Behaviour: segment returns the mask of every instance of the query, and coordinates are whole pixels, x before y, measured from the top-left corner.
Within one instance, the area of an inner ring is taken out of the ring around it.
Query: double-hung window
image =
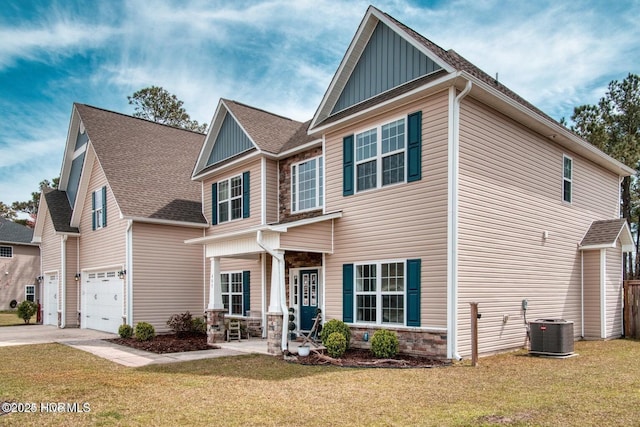
[[[242,218],[243,216],[243,204],[242,189],[243,191],[242,174],[228,179],[218,182],[217,188],[218,212],[218,221],[220,223]]]
[[[406,276],[404,261],[398,262],[381,262],[355,265],[355,289],[356,321],[364,323],[387,324],[405,324]]]
[[[28,301],[35,302],[35,286],[33,285],[26,285],[25,288],[25,299]]]
[[[563,201],[570,203],[572,202],[572,158],[565,155],[563,157]]]
[[[324,184],[323,171],[323,157],[320,156],[292,165],[291,172],[292,206],[292,212],[296,212],[320,208],[323,206],[323,188]]]
[[[0,246],[0,258],[12,258],[13,256],[13,247],[9,246]]]
[[[406,153],[406,142],[405,119],[403,118],[360,133],[355,135],[356,171],[356,186],[358,192],[406,181],[405,165]]]
[[[227,313],[233,315],[243,315],[243,272],[231,272],[229,273],[222,273],[221,277],[222,299],[224,307]]]

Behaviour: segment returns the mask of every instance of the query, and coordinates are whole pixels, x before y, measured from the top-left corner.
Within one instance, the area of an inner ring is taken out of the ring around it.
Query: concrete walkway
[[[26,325],[24,326],[14,326],[0,327],[0,347],[5,346],[53,343],[61,343],[128,367],[140,367],[145,365],[178,362],[255,353],[268,354],[266,340],[257,339],[248,341],[218,344],[221,348],[208,350],[162,354],[157,354],[119,345],[104,339],[114,338],[118,335],[93,330],[76,328],[60,329],[54,326],[42,325]]]

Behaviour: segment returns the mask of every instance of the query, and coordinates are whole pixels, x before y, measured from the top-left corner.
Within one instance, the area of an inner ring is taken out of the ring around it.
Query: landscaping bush
[[[139,341],[147,341],[152,340],[155,336],[155,331],[154,327],[150,324],[146,322],[138,322],[135,327],[135,338]]]
[[[387,358],[395,356],[398,352],[399,342],[396,333],[385,329],[375,331],[371,340],[371,350],[374,356],[378,358]]]
[[[324,325],[320,334],[320,337],[324,346],[327,347],[327,340],[332,333],[337,332],[341,333],[344,337],[346,342],[346,348],[348,349],[350,344],[350,340],[351,334],[349,327],[343,322],[337,319],[331,319]]]
[[[193,327],[193,319],[191,313],[187,311],[187,312],[179,314],[175,314],[171,316],[167,322],[167,326],[178,335],[185,335],[192,331]]]
[[[37,310],[37,304],[31,301],[25,300],[18,305],[17,310],[17,316],[22,319],[23,319],[25,324],[29,323],[32,316],[36,314]]]
[[[124,339],[132,338],[133,334],[133,329],[130,325],[126,324],[124,324],[119,327],[118,332],[119,336]]]
[[[343,356],[347,348],[347,344],[346,340],[344,336],[341,332],[333,332],[327,337],[325,345],[327,352],[331,357],[338,358]]]
[[[192,320],[191,330],[193,333],[205,335],[207,326],[206,320],[202,317],[193,317]]]

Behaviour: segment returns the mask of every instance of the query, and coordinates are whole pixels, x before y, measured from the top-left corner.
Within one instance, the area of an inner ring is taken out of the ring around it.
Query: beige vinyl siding
[[[59,271],[61,267],[61,241],[62,237],[55,234],[55,230],[51,218],[47,209],[41,206],[40,211],[40,215],[46,215],[45,221],[42,234],[42,241],[40,245],[41,255],[42,273],[46,272]]]
[[[333,219],[312,224],[291,228],[287,232],[280,235],[280,248],[295,251],[301,251],[320,252],[327,253],[332,252],[332,231]]]
[[[244,173],[250,171],[250,217],[245,219],[238,219],[211,226],[207,230],[207,235],[226,233],[245,229],[248,227],[256,226],[261,224],[261,205],[262,201],[261,196],[261,159],[253,159],[250,163],[246,163],[225,171],[205,180],[203,190],[204,197],[203,201],[205,214],[210,224],[211,223],[212,213],[212,184]]]
[[[0,258],[0,310],[9,309],[11,301],[15,299],[19,303],[26,299],[25,287],[28,285],[36,285],[36,298],[42,298],[38,294],[36,277],[40,274],[40,252],[37,246],[14,244],[3,244],[0,246],[11,246],[13,250],[12,258]]]
[[[576,247],[593,220],[616,218],[618,206],[618,177],[575,154],[562,149],[543,136],[535,134],[512,120],[480,104],[471,98],[465,98],[461,107],[460,130],[459,207],[459,260],[458,347],[462,356],[470,354],[470,335],[469,302],[478,302],[482,318],[479,324],[479,352],[488,353],[523,346],[525,339],[525,329],[521,307],[522,298],[529,300],[528,321],[540,318],[563,318],[574,322],[574,333],[579,337],[581,326],[580,286],[581,282],[580,254]],[[573,199],[571,205],[562,201],[562,181],[563,153],[573,158]],[[548,239],[542,238],[546,230]]]
[[[623,333],[622,319],[623,315],[623,292],[622,269],[622,252],[619,244],[614,248],[606,249],[606,277],[605,281],[606,295],[606,316],[607,320],[606,329],[606,338],[619,338]]]
[[[78,316],[80,308],[79,281],[76,281],[75,276],[80,271],[78,268],[78,237],[68,237],[66,244],[66,271],[65,314],[65,327],[80,327]]]
[[[265,208],[266,212],[266,224],[278,222],[278,162],[269,159],[265,159],[266,167],[266,204]]]
[[[600,250],[584,251],[583,256],[584,265],[583,269],[584,277],[584,337],[588,339],[597,339],[601,337],[600,285]]]
[[[262,254],[254,259],[243,259],[225,258],[221,259],[221,273],[231,272],[250,271],[250,306],[249,310],[254,311],[262,311],[262,262],[261,257],[266,255]],[[267,296],[267,303],[268,301],[268,294]]]
[[[133,264],[131,269],[133,294],[133,324],[143,321],[151,323],[158,333],[168,331],[166,323],[171,315],[189,311],[195,316],[202,316],[207,303],[203,300],[203,275],[202,246],[184,244],[185,240],[202,236],[202,231],[198,229],[151,224],[133,222],[132,257]]]
[[[342,319],[342,265],[348,263],[420,258],[422,262],[421,289],[421,327],[446,328],[447,238],[447,172],[448,94],[444,91],[369,119],[325,136],[326,197],[325,212],[342,211],[343,217],[334,221],[334,254],[326,256],[325,299],[326,317]],[[416,182],[399,184],[343,197],[343,137],[404,117],[418,110],[422,110],[422,179]]]
[[[83,203],[80,225],[82,236],[80,240],[80,268],[84,270],[105,268],[125,265],[126,239],[126,233],[127,221],[120,219],[120,212],[115,199],[107,182],[106,177],[98,161],[94,161],[90,176],[87,194]],[[100,190],[103,186],[107,186],[107,226],[97,230],[92,230],[92,204],[91,193]]]

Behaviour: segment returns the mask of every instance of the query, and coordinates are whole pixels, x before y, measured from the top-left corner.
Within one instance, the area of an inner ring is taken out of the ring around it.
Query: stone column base
[[[216,309],[214,310],[206,310],[207,324],[207,345],[214,345],[215,343],[224,341],[225,337],[225,333],[224,320],[225,310]]]
[[[282,341],[283,313],[267,313],[267,339],[268,353],[277,356],[282,355],[283,353],[281,345]]]

